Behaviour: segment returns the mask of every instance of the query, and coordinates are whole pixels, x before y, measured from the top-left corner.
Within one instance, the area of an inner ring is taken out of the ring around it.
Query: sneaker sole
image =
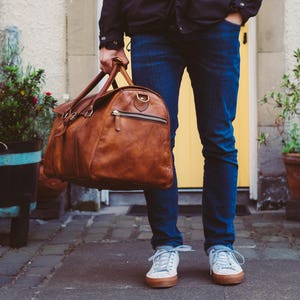
[[[149,286],[153,288],[166,288],[175,286],[177,284],[178,280],[177,276],[172,276],[174,277],[162,278],[158,278],[158,279],[146,277],[146,282],[148,285]]]
[[[244,272],[241,272],[241,273],[233,275],[224,275],[212,274],[212,278],[215,283],[222,285],[232,285],[239,284],[243,281],[244,277]]]

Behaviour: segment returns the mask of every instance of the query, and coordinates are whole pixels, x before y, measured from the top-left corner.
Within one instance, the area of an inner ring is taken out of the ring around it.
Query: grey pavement
[[[102,209],[97,213],[68,212],[62,219],[49,221],[31,220],[28,245],[19,249],[8,248],[9,219],[0,219],[0,299],[122,299],[190,299],[216,300],[221,299],[253,300],[268,299],[300,299],[300,223],[286,220],[284,211],[268,212],[258,212],[252,211],[252,215],[236,217],[237,240],[234,247],[245,256],[246,262],[244,266],[246,277],[242,284],[235,286],[219,286],[212,283],[208,270],[208,260],[203,251],[203,234],[201,216],[180,216],[178,225],[185,238],[185,244],[193,245],[195,252],[180,253],[179,280],[178,286],[168,289],[151,289],[144,284],[144,276],[151,264],[147,260],[153,252],[150,246],[151,231],[145,216],[126,216],[128,207],[108,207]]]

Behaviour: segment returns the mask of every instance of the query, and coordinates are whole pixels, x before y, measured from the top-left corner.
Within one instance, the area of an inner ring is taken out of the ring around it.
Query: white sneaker
[[[178,280],[177,275],[177,269],[179,262],[179,256],[178,252],[193,251],[191,247],[186,245],[176,246],[178,247],[167,246],[163,246],[157,247],[154,255],[147,260],[153,261],[153,265],[146,275],[146,282],[150,287],[155,288],[164,288],[171,287],[176,285]]]
[[[226,285],[234,284],[238,284],[242,282],[244,278],[244,273],[241,266],[245,261],[244,257],[238,252],[222,245],[212,246],[209,250],[209,255],[210,273],[213,279],[217,284]],[[241,259],[241,262],[238,261],[237,257]]]

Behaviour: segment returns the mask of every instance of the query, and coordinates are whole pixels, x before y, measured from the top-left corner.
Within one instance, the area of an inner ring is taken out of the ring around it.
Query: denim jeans
[[[145,86],[160,93],[166,102],[170,114],[171,124],[171,146],[174,147],[176,130],[178,126],[178,97],[180,85],[184,69],[187,68],[193,90],[199,136],[203,145],[204,169],[203,196],[202,200],[203,214],[202,214],[205,239],[204,249],[217,245],[222,245],[232,248],[235,238],[234,221],[236,201],[238,164],[232,122],[235,118],[239,80],[240,57],[239,52],[239,36],[240,26],[227,22],[225,20],[202,31],[184,34],[172,31],[158,34],[138,34],[133,36],[131,42],[131,55],[133,78],[135,84]],[[153,234],[151,241],[153,248],[162,245],[178,246],[183,243],[182,235],[177,227],[178,209],[178,192],[176,175],[173,186],[166,190],[155,190],[145,191],[149,221]]]

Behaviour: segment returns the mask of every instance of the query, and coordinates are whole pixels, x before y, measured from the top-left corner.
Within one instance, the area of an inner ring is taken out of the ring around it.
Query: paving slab
[[[63,265],[47,283],[40,290],[38,299],[158,299],[231,299],[242,300],[247,299],[256,300],[299,299],[300,291],[300,261],[284,259],[283,260],[270,258],[265,260],[253,259],[249,258],[244,268],[246,275],[245,281],[242,285],[228,287],[218,286],[212,283],[209,275],[207,257],[195,242],[190,244],[198,251],[180,254],[179,281],[178,285],[171,289],[152,290],[144,284],[144,276],[150,265],[146,258],[153,254],[148,242],[135,241],[110,244],[102,243],[85,244],[80,246],[65,259]]]
[[[62,266],[49,281],[41,289],[37,299],[144,299],[224,299],[224,288],[212,284],[208,273],[207,264],[207,258],[202,250],[181,254],[181,263],[179,271],[180,281],[179,285],[171,289],[154,290],[146,286],[144,282],[144,276],[151,264],[147,260],[153,253],[148,241],[146,242],[136,241],[110,244],[102,243],[85,244],[80,246],[66,258]],[[193,246],[199,246],[194,243]]]
[[[284,299],[291,300],[300,300],[300,261],[288,260],[269,260],[248,260],[245,266],[246,278],[243,284],[237,286],[227,287],[225,292],[226,298],[224,299],[249,300],[280,300]]]
[[[153,253],[150,244],[151,233],[146,216],[132,216],[122,215],[125,209],[105,209],[102,214],[69,212],[63,219],[49,222],[32,222],[27,246],[17,250],[7,247],[7,230],[9,223],[1,220],[0,237],[0,300],[86,299],[115,299],[119,300],[136,299],[149,300],[153,299],[192,300],[196,299],[215,300],[263,300],[300,299],[300,236],[299,223],[285,220],[285,213],[259,213],[236,218],[237,232],[236,250],[245,256],[247,262],[243,267],[246,274],[244,284],[227,287],[214,285],[211,280],[208,269],[208,259],[203,250],[203,231],[200,217],[180,216],[179,221],[186,243],[192,245],[196,252],[180,253],[179,282],[175,288],[155,290],[145,285],[144,277],[151,264],[147,260]]]

